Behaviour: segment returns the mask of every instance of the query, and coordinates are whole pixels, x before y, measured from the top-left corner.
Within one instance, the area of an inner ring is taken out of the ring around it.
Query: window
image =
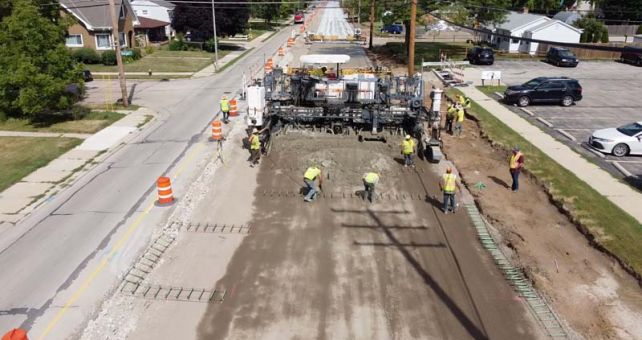
[[[82,35],[78,34],[73,34],[75,35],[70,35],[66,37],[66,43],[65,41],[66,46],[71,47],[81,47],[83,46],[83,42]]]
[[[142,10],[142,14],[144,15],[148,14],[148,10]]]
[[[124,32],[119,32],[119,35],[120,47],[127,47],[127,44],[126,37]]]
[[[124,5],[125,4],[121,5],[120,9],[120,13],[119,17],[120,19],[124,19],[125,17],[125,10]]]
[[[112,47],[111,40],[111,34],[105,33],[100,33],[102,34],[97,34],[95,35],[96,41],[96,48],[99,50],[104,50],[111,49]]]
[[[519,43],[519,40],[517,39],[512,39],[512,43],[515,43],[513,44]]]

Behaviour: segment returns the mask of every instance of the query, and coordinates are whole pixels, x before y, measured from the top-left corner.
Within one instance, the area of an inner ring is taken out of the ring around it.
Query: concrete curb
[[[556,129],[556,131],[557,131],[564,136],[570,140],[574,142],[576,141],[576,138],[573,136],[569,134],[569,133],[562,129]]]
[[[536,118],[536,119],[543,124],[547,126],[552,128],[553,126],[554,125],[543,118],[539,117]]]
[[[627,170],[617,161],[611,161],[611,162],[615,168],[619,170],[625,177],[633,177],[633,174],[631,173]]]
[[[535,115],[532,111],[529,110],[524,108],[520,108],[521,110],[527,114],[532,117],[536,116]]]

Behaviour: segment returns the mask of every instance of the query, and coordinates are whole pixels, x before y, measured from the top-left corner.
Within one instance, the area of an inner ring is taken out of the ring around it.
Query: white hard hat
[[[406,135],[405,138],[407,140],[411,139],[411,136],[410,135]]]
[[[252,133],[258,133],[258,129],[257,128],[253,128]]]

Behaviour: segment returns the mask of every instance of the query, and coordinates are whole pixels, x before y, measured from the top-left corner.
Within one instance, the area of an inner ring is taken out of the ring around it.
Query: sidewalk
[[[564,144],[544,132],[504,106],[486,95],[473,86],[457,88],[462,92],[511,128],[562,166],[570,171],[595,190],[642,223],[642,195],[627,185],[622,183],[607,172],[583,157]],[[480,70],[468,68],[465,75],[467,79],[480,79]]]
[[[0,228],[5,227],[5,223],[14,224],[18,222],[57,191],[67,186],[85,170],[86,165],[93,161],[105,151],[118,145],[131,133],[137,130],[140,124],[144,122],[150,114],[155,117],[155,113],[144,107],[132,112],[113,124],[92,135],[76,134],[13,132],[3,131],[0,135],[39,137],[49,138],[54,137],[71,137],[84,139],[83,143],[72,149],[51,162],[28,175],[4,191],[0,193]]]

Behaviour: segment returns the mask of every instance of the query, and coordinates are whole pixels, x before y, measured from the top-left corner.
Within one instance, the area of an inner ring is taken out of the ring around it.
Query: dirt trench
[[[521,175],[519,192],[514,193],[510,190],[511,178],[508,169],[509,152],[494,145],[482,135],[479,125],[474,120],[465,120],[464,132],[460,138],[443,133],[444,149],[447,158],[454,163],[484,216],[490,221],[514,264],[522,268],[574,332],[576,336],[591,339],[642,339],[642,293],[635,279],[623,270],[616,261],[592,247],[576,227],[550,200],[543,186],[533,177],[526,173]],[[486,186],[479,190],[478,183],[482,183]],[[526,153],[525,158],[527,166],[529,159]],[[445,112],[445,103],[441,112]]]

